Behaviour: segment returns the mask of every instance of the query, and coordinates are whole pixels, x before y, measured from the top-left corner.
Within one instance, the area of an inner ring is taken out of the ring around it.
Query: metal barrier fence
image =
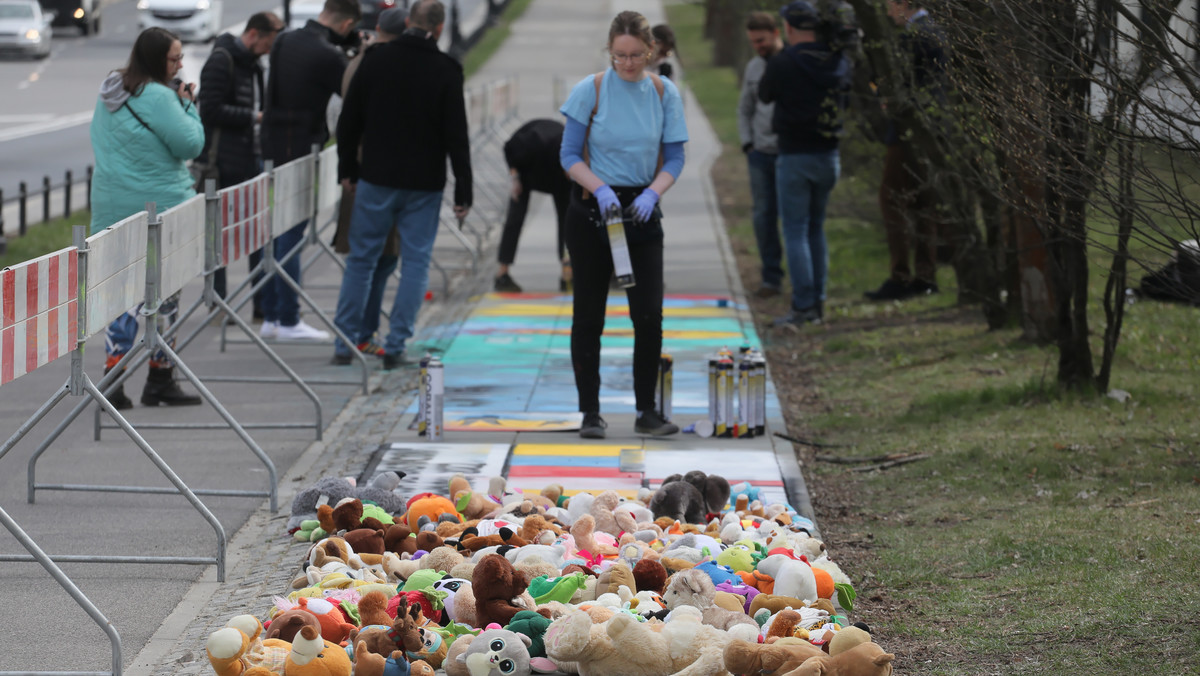
[[[308,220],[307,240],[321,242],[320,232],[335,220],[342,193],[336,179],[336,148],[330,148],[268,171],[245,183],[218,191],[211,181],[206,192],[158,215],[154,205],[88,238],[85,226],[75,226],[75,245],[0,272],[0,387],[70,353],[69,375],[65,382],[0,448],[2,459],[68,396],[81,399],[68,416],[34,452],[27,467],[28,502],[34,503],[37,490],[183,495],[215,532],[217,542],[214,556],[116,556],[81,554],[47,554],[0,506],[0,522],[29,554],[0,554],[0,562],[38,562],[111,639],[113,672],[39,672],[65,674],[122,673],[121,637],[104,615],[61,570],[59,563],[132,563],[216,565],[217,581],[224,582],[227,539],[223,527],[198,496],[268,497],[271,511],[277,510],[277,476],[273,462],[245,430],[254,428],[297,427],[294,423],[238,423],[179,355],[211,320],[224,315],[287,376],[274,381],[294,383],[316,406],[314,426],[318,440],[322,431],[321,403],[306,383],[237,314],[237,309],[266,281],[249,278],[225,300],[212,289],[214,272],[260,249],[273,250],[275,237]],[[269,487],[261,491],[190,488],[106,397],[155,352],[162,352],[226,422],[219,425],[139,425],[144,428],[231,428],[269,471]],[[106,413],[174,487],[38,484],[35,471],[39,458],[91,402],[97,403],[96,434],[99,439],[101,413]],[[471,256],[472,271],[477,267],[487,237],[502,218],[507,205],[507,169],[497,151],[516,120],[517,83],[513,77],[469,90],[473,173],[478,193],[491,204],[470,212],[482,228],[452,220],[444,209],[441,221]],[[82,368],[85,342],[135,305],[146,322],[144,337],[97,383]],[[169,329],[158,328],[159,304],[199,277],[204,279],[204,293]],[[354,349],[353,344],[269,254],[259,269],[265,279],[277,277],[290,285],[328,327]],[[182,325],[201,307],[207,308],[207,318],[175,348],[173,342]],[[336,215],[322,224],[318,218],[330,210]],[[363,388],[367,386],[366,359],[357,354],[364,367]],[[298,245],[284,258],[301,255]],[[209,382],[243,379],[208,377]],[[449,275],[439,264],[447,290]],[[246,294],[236,306],[231,300],[240,293]],[[334,252],[323,245],[316,255]]]

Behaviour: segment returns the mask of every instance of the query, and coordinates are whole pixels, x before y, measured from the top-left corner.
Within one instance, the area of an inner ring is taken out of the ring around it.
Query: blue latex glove
[[[596,189],[593,193],[597,201],[602,220],[606,219],[610,209],[615,208],[619,211],[621,206],[619,200],[610,186],[605,184]]]
[[[660,198],[659,194],[647,187],[632,203],[631,208],[635,221],[640,222],[644,222],[649,221]]]

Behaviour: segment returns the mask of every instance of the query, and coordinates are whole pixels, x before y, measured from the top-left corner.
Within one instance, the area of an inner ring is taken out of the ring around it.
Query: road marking
[[[89,122],[93,114],[93,110],[74,114],[60,116],[48,121],[23,125],[0,132],[0,143],[6,142],[27,137],[66,129]]]
[[[23,123],[44,122],[55,118],[55,114],[17,114],[13,115],[0,115],[0,124],[16,124]]]

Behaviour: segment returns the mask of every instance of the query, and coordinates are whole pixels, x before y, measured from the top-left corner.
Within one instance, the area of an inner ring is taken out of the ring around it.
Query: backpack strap
[[[595,101],[589,119],[583,142],[582,155],[583,163],[590,168],[590,163],[588,151],[588,140],[593,120],[598,111],[601,89],[601,85],[605,72],[602,71],[593,75],[593,81],[595,92]],[[651,79],[661,104],[664,99],[665,86],[660,76],[654,73],[646,72]],[[657,164],[655,171],[655,177],[661,171],[664,161],[660,143]],[[591,194],[588,190],[582,189],[582,196],[585,200],[591,198]]]

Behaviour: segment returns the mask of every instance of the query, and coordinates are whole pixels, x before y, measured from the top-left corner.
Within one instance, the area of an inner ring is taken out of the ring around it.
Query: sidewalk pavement
[[[411,430],[416,369],[373,376],[369,396],[351,386],[318,387],[329,423],[321,442],[304,430],[252,430],[252,434],[279,466],[281,510],[274,514],[255,500],[203,497],[230,535],[226,582],[215,582],[215,569],[178,566],[64,566],[123,636],[126,674],[210,674],[204,639],[237,613],[265,614],[273,596],[285,594],[306,550],[284,531],[293,495],[325,475],[368,477],[392,466],[408,472],[400,491],[443,490],[450,475],[465,470],[481,488],[492,474],[504,473],[512,485],[535,491],[552,482],[575,490],[614,487],[627,491],[658,483],[666,474],[697,469],[755,482],[811,518],[807,494],[792,448],[770,434],[785,427],[771,388],[767,435],[751,439],[700,439],[688,433],[665,439],[644,439],[633,432],[630,331],[622,295],[611,295],[603,358],[603,405],[610,438],[598,443],[582,442],[575,432],[447,431],[444,443],[427,444]],[[540,421],[572,414],[575,400],[568,348],[570,297],[559,294],[553,209],[548,197],[533,199],[513,273],[528,292],[520,295],[489,294],[502,213],[478,214],[494,220],[486,259],[475,276],[458,274],[450,297],[442,297],[438,275],[430,271],[434,300],[425,310],[412,353],[428,348],[444,352],[448,414],[485,420],[520,413]],[[689,134],[687,166],[677,185],[664,197],[667,293],[664,348],[675,357],[675,419],[683,426],[704,416],[708,354],[723,346],[759,345],[714,197],[708,170],[720,147],[693,96],[685,92]],[[43,492],[37,505],[25,505],[21,467],[50,428],[47,423],[0,462],[0,502],[49,553],[211,554],[215,536],[179,497]],[[467,86],[519,74],[521,117],[554,117],[555,77],[572,84],[605,67],[607,25],[619,10],[636,9],[656,24],[665,18],[659,0],[584,3],[577,0],[536,0],[514,25],[511,37]],[[6,669],[91,669],[108,664],[108,640],[35,564],[7,564],[0,572],[16,608],[38,608],[39,626],[76,626],[71,645],[34,642],[26,614],[13,612],[0,626],[11,639],[0,666]],[[188,483],[253,490],[264,483],[263,469],[232,433],[208,430],[169,433],[151,430],[145,436]],[[115,430],[92,442],[91,416],[71,427],[43,460],[41,480],[164,484],[153,469]],[[217,384],[212,390],[239,419],[304,420],[313,410],[291,385]],[[40,370],[0,391],[0,430],[15,430],[66,377],[66,362]],[[198,373],[277,373],[251,346],[237,345],[220,354],[211,328],[183,355]],[[304,377],[355,377],[350,369],[328,366],[329,346],[286,346],[278,350]],[[307,273],[306,286],[326,310],[333,306],[341,271],[324,259]],[[132,420],[210,421],[216,418],[205,407],[131,411]],[[468,270],[461,249],[443,233],[434,256]],[[89,361],[97,378],[101,344],[93,339]],[[24,551],[2,530],[0,552]],[[143,377],[132,378],[130,394],[136,399]],[[194,284],[184,291],[185,303],[200,293]],[[57,422],[67,409],[61,407],[46,422]]]

